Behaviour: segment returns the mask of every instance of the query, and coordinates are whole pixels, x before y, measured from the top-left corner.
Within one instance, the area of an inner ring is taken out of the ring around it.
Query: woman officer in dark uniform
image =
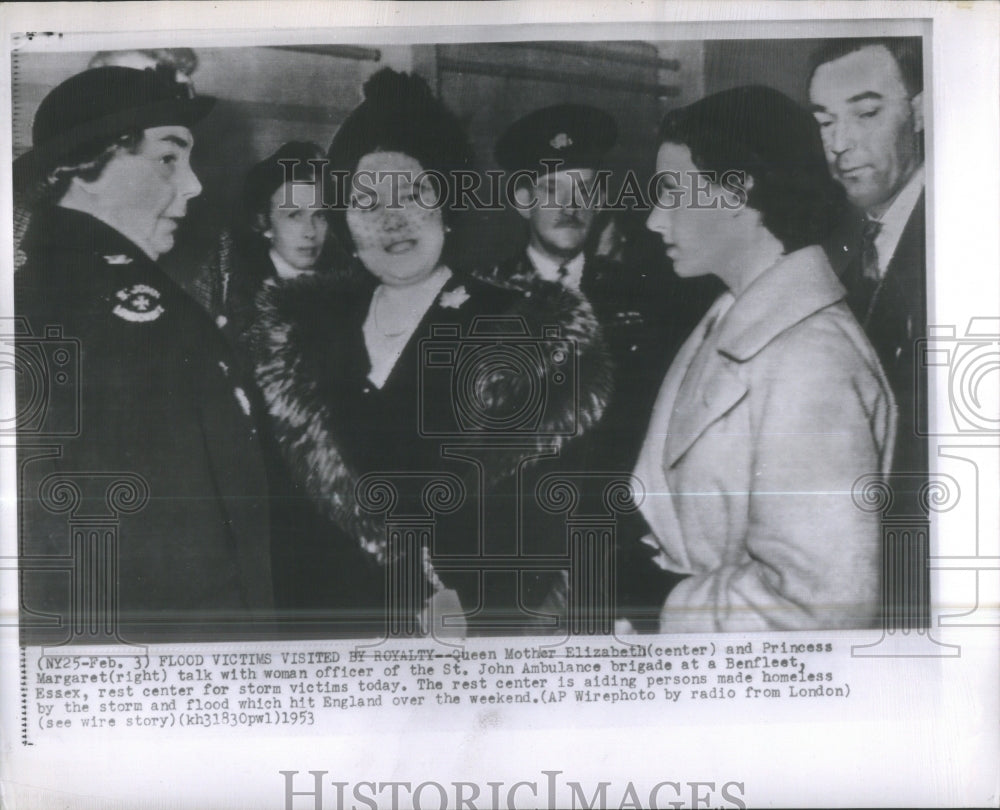
[[[26,643],[210,640],[263,632],[272,605],[266,480],[254,414],[233,353],[206,313],[156,264],[173,246],[178,225],[202,188],[190,165],[193,126],[213,105],[165,72],[113,66],[92,69],[68,79],[49,93],[34,116],[33,150],[20,158],[14,170],[39,177],[44,188],[23,244],[28,261],[17,274],[16,310],[36,336],[20,338],[25,359],[54,349],[51,384],[43,391],[18,386],[22,548],[24,552],[22,638]],[[46,572],[30,570],[46,562]]]

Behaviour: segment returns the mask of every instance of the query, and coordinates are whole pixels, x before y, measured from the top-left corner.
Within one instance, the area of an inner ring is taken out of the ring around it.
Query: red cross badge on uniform
[[[128,321],[138,323],[155,321],[164,313],[165,309],[159,302],[161,296],[158,290],[146,284],[136,284],[118,291],[115,296],[119,303],[114,307],[113,312],[116,316]]]

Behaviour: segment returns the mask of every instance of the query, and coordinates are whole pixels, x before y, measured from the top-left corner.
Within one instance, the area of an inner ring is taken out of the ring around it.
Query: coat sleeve
[[[869,473],[885,474],[894,431],[895,407],[883,377],[839,324],[831,328],[794,330],[766,349],[770,358],[759,357],[751,376],[747,406],[751,446],[746,499],[746,534],[742,549],[730,547],[721,566],[681,581],[668,596],[661,619],[662,631],[741,631],[871,627],[877,619],[881,576],[881,541],[878,515],[860,509],[853,501],[852,488],[859,477]]]

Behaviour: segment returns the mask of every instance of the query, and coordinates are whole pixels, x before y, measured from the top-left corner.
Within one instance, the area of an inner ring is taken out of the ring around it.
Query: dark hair
[[[786,253],[824,241],[845,211],[845,192],[830,176],[818,127],[811,114],[779,91],[763,86],[744,86],[716,93],[665,115],[659,130],[660,141],[687,146],[695,167],[712,174],[716,183],[728,172],[739,172],[752,178],[752,186],[747,193],[745,204],[761,213],[763,225],[782,243]]]
[[[55,204],[61,200],[75,176],[86,181],[96,180],[114,156],[121,150],[134,154],[139,150],[144,138],[143,130],[132,130],[115,136],[101,138],[79,145],[45,173],[36,187],[29,192],[29,199],[32,204]]]
[[[270,225],[270,205],[272,194],[286,182],[310,184],[322,181],[326,159],[324,152],[317,144],[310,142],[293,141],[284,144],[275,152],[251,168],[245,179],[241,203],[239,226],[242,231],[262,234]]]
[[[453,171],[471,169],[472,151],[463,127],[452,111],[433,95],[426,81],[417,74],[406,74],[384,67],[364,83],[364,100],[343,122],[333,139],[328,152],[330,170],[338,183],[350,184],[361,158],[373,152],[399,152],[414,158],[425,171],[438,173],[445,183],[442,211],[446,223],[454,224],[455,185]],[[333,222],[347,245],[351,244],[344,209],[338,205],[334,211]],[[328,199],[349,203],[349,196],[342,193],[329,195]]]
[[[820,45],[810,58],[807,87],[811,83],[817,69],[821,66],[863,49],[874,47],[884,47],[890,54],[896,63],[908,96],[912,98],[923,91],[923,82],[922,41],[920,37],[887,37],[883,38],[848,38],[829,40]]]

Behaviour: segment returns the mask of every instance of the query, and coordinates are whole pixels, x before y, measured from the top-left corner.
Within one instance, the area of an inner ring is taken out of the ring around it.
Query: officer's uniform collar
[[[54,206],[34,213],[29,233],[25,237],[26,250],[30,256],[31,251],[76,252],[92,253],[106,258],[109,265],[146,264],[155,264],[141,248],[114,228],[88,213],[58,206]]]
[[[36,212],[25,240],[28,263],[21,272],[31,274],[31,279],[25,277],[24,283],[40,289],[44,288],[57,297],[72,298],[80,315],[107,316],[114,324],[120,320],[134,324],[152,324],[174,309],[178,288],[165,272],[137,245],[107,224],[84,212],[60,207],[54,207]]]

